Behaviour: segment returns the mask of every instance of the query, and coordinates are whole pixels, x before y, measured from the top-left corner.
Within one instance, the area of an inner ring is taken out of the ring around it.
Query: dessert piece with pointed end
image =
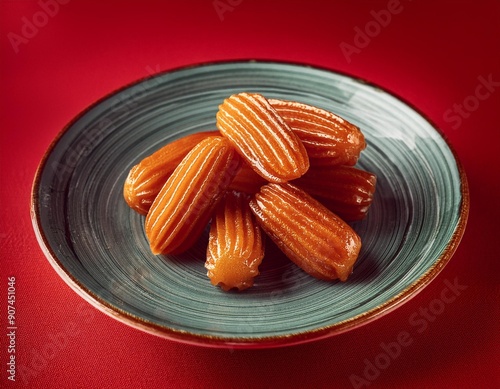
[[[166,182],[155,199],[146,217],[145,226],[146,234],[149,240],[151,249],[154,254],[177,254],[189,249],[200,236],[207,224],[215,207],[222,197],[229,184],[241,166],[241,159],[228,140],[222,137],[213,136],[206,138],[196,145],[183,159]]]
[[[207,274],[213,285],[217,285],[226,291],[235,288],[239,290],[247,289],[253,285],[254,279],[259,273],[258,269],[264,255],[263,235],[249,207],[249,195],[234,191],[228,191],[218,206],[211,223],[206,263]]]
[[[250,202],[250,206],[259,224],[283,252],[298,266],[309,274],[319,279],[328,280],[339,279],[344,282],[351,273],[361,247],[361,240],[354,230],[344,221],[302,190],[290,183],[280,184],[271,183],[263,186]]]
[[[275,99],[268,99],[271,105],[290,127],[293,131],[302,141],[308,153],[311,166],[326,165],[355,165],[361,152],[366,147],[365,138],[359,128],[334,113],[310,105],[297,102]]]
[[[125,200],[130,207],[140,213],[146,215],[151,205],[166,181],[170,176],[177,166],[193,147],[202,140],[210,136],[220,135],[219,131],[206,131],[187,135],[172,142],[164,146],[152,154],[140,161],[137,165],[133,166],[129,173],[125,182],[123,192]]]
[[[253,93],[240,93],[227,98],[220,106],[216,116],[218,128],[222,134],[230,140],[241,155],[252,168],[267,181],[274,182],[285,182],[302,176],[309,167],[309,162],[307,152],[298,136],[292,131],[282,118],[263,96]]]
[[[354,221],[363,219],[366,215],[373,201],[376,185],[376,176],[372,173],[350,166],[336,166],[332,167],[324,166],[311,167],[305,175],[298,179],[293,181],[294,184],[302,189],[319,201],[329,209],[346,221]]]

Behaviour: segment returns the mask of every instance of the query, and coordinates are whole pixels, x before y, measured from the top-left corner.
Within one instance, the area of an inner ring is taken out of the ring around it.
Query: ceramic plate
[[[233,347],[269,347],[295,344],[325,337],[352,329],[379,317],[412,297],[435,277],[451,257],[464,231],[468,208],[468,193],[465,175],[448,144],[438,130],[416,110],[387,92],[364,81],[329,71],[300,65],[252,61],[210,64],[180,69],[150,77],[107,96],[83,112],[64,129],[46,153],[35,178],[32,199],[32,218],[36,235],[46,256],[59,275],[81,296],[100,310],[133,327],[168,338],[201,345]],[[373,172],[379,177],[376,195],[367,219],[351,224],[363,239],[363,247],[353,273],[347,282],[324,282],[307,275],[288,260],[273,245],[269,248],[254,287],[244,292],[224,292],[210,284],[204,267],[207,231],[192,250],[180,256],[153,256],[144,233],[144,217],[129,209],[122,197],[123,183],[131,167],[163,145],[189,133],[215,129],[215,113],[225,97],[241,91],[258,92],[270,97],[301,101],[338,113],[361,128],[369,144],[359,160],[359,167]]]

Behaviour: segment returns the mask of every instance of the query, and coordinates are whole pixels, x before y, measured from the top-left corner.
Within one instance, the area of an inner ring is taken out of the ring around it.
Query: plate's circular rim
[[[375,320],[392,311],[416,295],[436,277],[449,261],[456,250],[465,231],[469,210],[470,199],[468,183],[465,171],[454,149],[443,132],[422,112],[411,103],[392,92],[372,82],[350,74],[320,66],[297,62],[260,59],[241,59],[234,60],[206,62],[178,67],[147,76],[123,86],[105,95],[83,110],[65,125],[46,150],[37,168],[31,191],[30,214],[36,237],[44,254],[59,276],[79,295],[97,309],[123,323],[140,330],[160,337],[200,346],[226,348],[268,348],[294,345],[322,339],[349,331]],[[443,140],[452,153],[460,178],[461,201],[457,226],[443,252],[423,275],[397,295],[374,308],[348,319],[331,325],[293,334],[260,337],[256,338],[234,337],[224,337],[198,334],[159,325],[132,314],[112,305],[89,290],[67,271],[51,248],[41,228],[38,196],[41,178],[48,159],[55,147],[72,125],[88,112],[101,103],[124,90],[152,78],[180,71],[207,66],[244,63],[273,64],[303,67],[345,76],[384,92],[405,104],[425,119]]]

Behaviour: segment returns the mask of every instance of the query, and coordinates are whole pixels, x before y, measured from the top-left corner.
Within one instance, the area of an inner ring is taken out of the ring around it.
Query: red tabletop
[[[173,1],[98,1],[54,0],[24,1],[1,1],[1,82],[0,227],[1,275],[0,281],[1,357],[0,387],[67,388],[253,388],[500,388],[499,268],[498,231],[500,187],[498,169],[500,130],[500,3],[496,1],[469,2],[453,1],[430,2],[403,0],[350,2],[227,0]],[[132,329],[93,308],[63,282],[45,258],[34,235],[29,212],[31,184],[38,164],[49,144],[68,121],[93,102],[121,86],[154,73],[191,64],[232,59],[263,59],[304,63],[340,71],[372,81],[408,100],[441,128],[463,164],[470,184],[471,207],[467,230],[453,258],[437,278],[417,296],[398,309],[370,324],[328,339],[291,347],[263,350],[209,349],[170,341]],[[8,328],[9,276],[15,290],[15,336]],[[7,365],[15,349],[15,383]]]

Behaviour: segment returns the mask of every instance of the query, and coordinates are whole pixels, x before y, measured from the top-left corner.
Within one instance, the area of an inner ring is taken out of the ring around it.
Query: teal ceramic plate
[[[42,249],[57,272],[77,293],[100,310],[133,327],[168,338],[201,345],[231,347],[273,347],[300,343],[347,331],[379,317],[408,300],[432,280],[450,259],[464,231],[468,208],[468,193],[465,175],[449,146],[435,127],[414,109],[385,91],[364,81],[333,72],[300,65],[251,61],[210,64],[180,69],[148,78],[109,95],[86,110],[71,122],[51,145],[40,166],[34,182],[31,211],[34,228]],[[240,91],[259,92],[269,97],[301,101],[335,112],[359,126],[365,134],[368,146],[360,158],[359,166],[378,175],[377,192],[368,217],[352,225],[363,239],[363,249],[348,282],[325,282],[310,277],[285,258],[276,248],[270,247],[253,288],[240,293],[227,293],[210,285],[204,266],[207,232],[191,251],[179,256],[155,256],[150,253],[144,231],[144,217],[130,210],[122,198],[122,186],[129,170],[133,165],[165,144],[186,134],[215,128],[215,113],[225,97]]]

